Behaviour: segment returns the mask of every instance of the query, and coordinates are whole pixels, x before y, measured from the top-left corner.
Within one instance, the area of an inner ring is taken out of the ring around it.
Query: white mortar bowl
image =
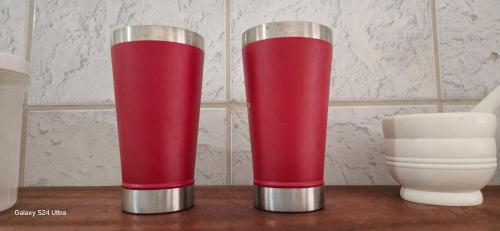
[[[400,115],[383,119],[382,122],[385,141],[384,145],[386,162],[393,178],[402,185],[400,195],[403,199],[414,202],[434,205],[463,206],[478,205],[482,203],[483,199],[480,189],[486,185],[494,174],[497,165],[495,136],[496,124],[496,116],[491,113],[468,113],[439,113]]]

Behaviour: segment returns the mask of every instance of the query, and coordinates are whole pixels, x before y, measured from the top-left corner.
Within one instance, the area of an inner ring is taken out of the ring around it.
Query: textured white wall
[[[206,57],[203,88],[203,101],[199,133],[196,179],[197,184],[252,184],[252,170],[241,60],[241,33],[248,28],[265,22],[285,20],[300,20],[317,22],[333,27],[334,57],[331,86],[325,178],[327,184],[350,185],[395,184],[388,172],[382,158],[382,136],[379,120],[380,116],[407,113],[467,110],[500,82],[500,0],[420,0],[412,1],[358,0],[285,0],[275,1],[253,0],[208,0],[198,1],[178,0],[114,0],[64,1],[38,0],[31,10],[29,0],[2,0],[0,4],[0,50],[32,58],[32,79],[29,98],[26,142],[24,185],[118,185],[120,181],[119,157],[116,133],[113,92],[109,50],[110,31],[128,24],[159,24],[179,26],[199,32],[206,38]],[[500,171],[490,183],[500,185]],[[30,24],[30,9],[36,20],[34,24]],[[32,27],[32,37],[28,36]]]

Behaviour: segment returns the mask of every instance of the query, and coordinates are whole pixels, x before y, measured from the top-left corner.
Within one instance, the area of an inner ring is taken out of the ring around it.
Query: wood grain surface
[[[195,207],[189,210],[170,214],[152,215],[133,215],[120,212],[120,187],[44,187],[20,188],[18,203],[13,208],[0,213],[0,230],[49,230],[53,231],[62,230],[285,230],[289,231],[300,230],[481,230],[500,230],[500,186],[490,186],[483,190],[485,200],[483,205],[471,207],[439,207],[412,203],[401,200],[398,195],[399,187],[393,186],[339,186],[327,187],[325,191],[326,201],[326,208],[322,211],[298,214],[270,213],[253,208],[252,197],[252,188],[248,186],[198,186],[196,190]],[[41,209],[66,211],[66,216],[23,216],[15,215],[15,210],[38,210]]]

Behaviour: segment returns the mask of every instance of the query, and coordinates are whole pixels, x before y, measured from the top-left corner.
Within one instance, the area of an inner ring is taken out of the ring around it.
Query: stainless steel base
[[[324,203],[323,186],[304,188],[276,188],[256,186],[254,188],[254,195],[255,207],[264,210],[274,212],[288,212],[292,213],[299,212],[309,212],[323,209]]]
[[[194,188],[192,185],[187,187],[155,190],[135,190],[122,188],[122,209],[124,212],[138,214],[151,214],[175,212],[187,209],[193,207],[194,201]]]

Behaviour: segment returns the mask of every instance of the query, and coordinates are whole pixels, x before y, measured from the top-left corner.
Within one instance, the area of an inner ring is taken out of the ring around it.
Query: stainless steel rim
[[[254,197],[255,207],[264,210],[274,212],[288,212],[292,213],[299,212],[309,212],[319,210],[324,207],[324,199],[323,186],[303,188],[276,188],[256,186],[254,188]]]
[[[171,26],[149,25],[133,25],[118,29],[113,32],[112,41],[112,46],[121,43],[135,41],[149,40],[166,41],[180,43],[194,46],[200,48],[202,51],[204,48],[204,41],[203,37],[195,32],[181,28]]]
[[[244,32],[242,36],[242,45],[244,46],[250,43],[257,41],[274,38],[285,37],[300,37],[313,38],[323,40],[332,43],[332,32],[330,28],[326,26],[317,23],[296,21],[284,21],[282,22],[275,22],[262,24],[251,28]]]
[[[122,210],[125,212],[137,214],[151,214],[175,212],[187,209],[193,207],[194,203],[194,188],[192,185],[185,187],[168,189],[152,190],[135,190],[122,188]]]

